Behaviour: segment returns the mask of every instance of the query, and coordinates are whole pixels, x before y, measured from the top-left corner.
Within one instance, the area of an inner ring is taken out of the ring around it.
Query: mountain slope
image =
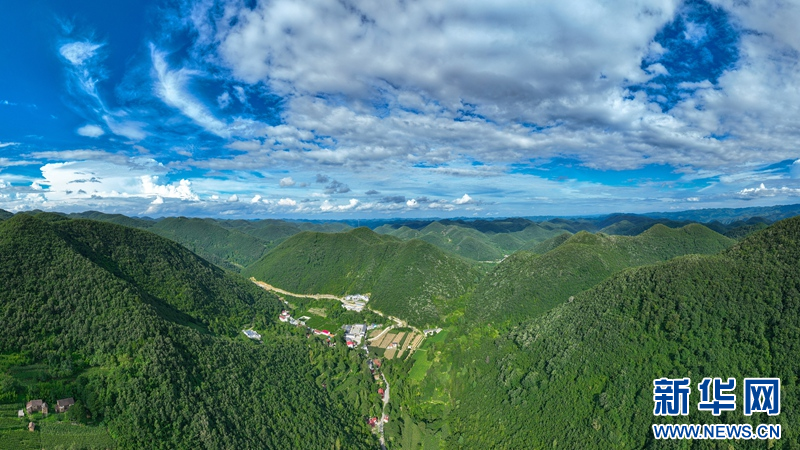
[[[515,253],[499,264],[485,277],[468,302],[466,314],[468,319],[477,322],[515,320],[540,314],[565,301],[570,297],[598,283],[612,274],[629,267],[645,265],[692,253],[715,253],[733,244],[733,240],[727,238],[700,225],[694,224],[678,229],[672,229],[660,224],[635,237],[603,235],[580,232],[568,238],[562,243],[541,256],[528,252]]]
[[[441,249],[468,259],[476,261],[496,261],[502,259],[504,255],[512,253],[528,245],[533,245],[558,234],[558,230],[545,228],[524,219],[519,220],[472,223],[460,221],[439,221],[433,222],[419,229],[414,229],[404,225],[398,227],[386,224],[376,228],[376,232],[390,235],[406,240],[416,238],[430,243]]]
[[[288,239],[243,272],[244,276],[251,276],[291,292],[311,294],[324,293],[339,295],[359,293],[372,293],[370,306],[383,312],[403,318],[414,324],[436,323],[456,307],[455,299],[464,295],[480,275],[470,264],[456,257],[450,256],[430,244],[418,240],[402,241],[391,236],[379,235],[364,227],[342,233],[303,232]]]
[[[450,425],[449,446],[461,448],[573,448],[596,449],[621,448],[796,448],[800,442],[800,396],[796,387],[800,368],[800,264],[800,219],[789,219],[756,234],[718,255],[694,255],[620,273],[574,299],[492,341],[480,343],[457,354],[452,364],[459,369],[453,383],[454,408],[448,419]],[[651,423],[781,423],[783,434],[779,441],[655,441],[652,434]],[[662,377],[674,378],[691,377],[693,392],[688,417],[653,417],[653,380]],[[769,417],[764,412],[743,417],[741,387],[744,377],[777,377],[781,379],[781,415]],[[705,377],[736,378],[737,409],[717,417],[695,408],[699,397],[695,386]]]
[[[0,335],[2,398],[23,402],[31,398],[42,398],[51,403],[66,396],[76,397],[77,419],[93,427],[107,426],[120,448],[374,448],[375,443],[362,424],[363,408],[335,387],[350,378],[349,383],[370,385],[369,377],[358,375],[359,360],[349,361],[345,353],[326,352],[323,346],[302,338],[279,335],[270,325],[281,306],[278,300],[240,277],[221,270],[174,243],[148,232],[86,220],[47,222],[23,213],[0,223],[0,312],[3,325]],[[263,345],[250,342],[240,334],[242,326],[254,325],[266,337]],[[325,370],[338,362],[347,368],[340,377]],[[38,378],[17,378],[16,374],[39,370]]]
[[[218,265],[237,271],[256,261],[267,252],[268,244],[261,239],[235,230],[226,229],[210,219],[202,219],[179,217],[161,219],[148,230],[181,244],[205,258]]]

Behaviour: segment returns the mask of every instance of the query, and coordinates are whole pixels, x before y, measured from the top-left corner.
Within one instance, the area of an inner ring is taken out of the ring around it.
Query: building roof
[[[70,398],[61,399],[57,401],[57,406],[60,407],[65,407],[73,405],[75,402],[74,398],[70,397]]]
[[[35,399],[37,400],[32,400],[27,403],[26,406],[31,407],[31,406],[35,407],[39,407],[43,405],[43,400],[39,399]]]

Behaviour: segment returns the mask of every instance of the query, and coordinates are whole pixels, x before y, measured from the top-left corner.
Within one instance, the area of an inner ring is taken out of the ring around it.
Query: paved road
[[[390,386],[382,371],[381,376],[385,384],[385,390],[383,400],[383,405],[382,412],[381,416],[379,420],[379,425],[380,441],[382,450],[386,449],[385,445],[384,432],[384,423],[383,419],[386,415],[386,407],[389,401],[390,397]]]

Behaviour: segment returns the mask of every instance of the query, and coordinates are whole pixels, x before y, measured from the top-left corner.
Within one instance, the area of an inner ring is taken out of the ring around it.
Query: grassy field
[[[412,357],[415,361],[413,366],[409,374],[409,378],[414,381],[419,382],[423,380],[428,370],[432,364],[432,362],[427,360],[427,350],[423,349],[418,349]]]

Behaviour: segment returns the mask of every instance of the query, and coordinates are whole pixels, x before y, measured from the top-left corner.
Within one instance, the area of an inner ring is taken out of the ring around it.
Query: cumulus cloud
[[[359,200],[355,199],[350,199],[348,204],[342,205],[337,205],[333,203],[328,200],[323,201],[319,209],[323,212],[340,212],[349,211],[355,208],[359,204]]]
[[[82,136],[96,138],[101,136],[105,133],[103,129],[99,126],[91,124],[87,124],[77,129],[76,133]]]
[[[293,179],[292,177],[285,177],[281,179],[280,178],[279,185],[281,187],[291,187],[295,185],[296,183]]]
[[[791,196],[793,197],[800,196],[800,189],[796,188],[790,188],[785,186],[780,188],[767,188],[763,182],[757,188],[746,188],[737,192],[738,195],[742,197],[752,198],[765,197],[773,197],[778,195]]]
[[[452,202],[458,205],[462,205],[467,204],[474,203],[473,199],[467,194],[465,194],[460,198],[456,199]]]
[[[232,194],[227,200],[227,202],[234,203],[239,201],[239,198],[237,194]]]
[[[154,195],[166,198],[175,198],[183,200],[198,201],[199,199],[198,195],[192,191],[191,185],[191,181],[183,179],[176,183],[166,184],[158,184],[159,176],[144,175],[140,177],[142,188],[142,192],[146,195]]]
[[[164,199],[160,196],[156,196],[156,197],[151,203],[151,205],[160,205],[164,203]]]
[[[257,194],[251,199],[251,204],[253,204],[257,203],[262,200],[262,196]]]
[[[320,174],[317,174],[315,178],[315,182],[320,184],[327,183],[330,179],[328,176]]]
[[[338,194],[350,192],[350,188],[347,185],[336,180],[332,180],[329,184],[325,186],[325,193],[330,195],[331,194]]]
[[[281,198],[278,202],[279,207],[280,206],[292,206],[292,207],[297,205],[296,201],[290,198]]]

